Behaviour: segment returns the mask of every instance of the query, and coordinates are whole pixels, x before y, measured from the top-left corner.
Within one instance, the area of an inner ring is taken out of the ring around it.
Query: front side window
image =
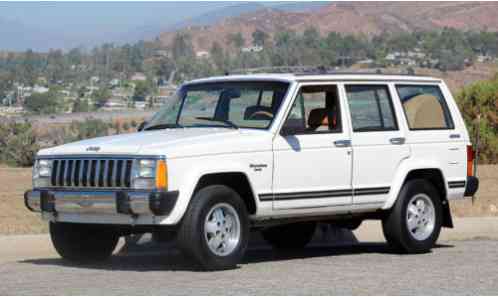
[[[269,128],[280,107],[289,87],[289,83],[279,82],[225,82],[192,84],[182,87],[175,96],[156,113],[150,122],[146,125],[144,130],[181,127],[233,127],[263,129]]]
[[[449,129],[453,129],[454,125],[442,93],[439,87],[434,85],[397,85],[396,88],[404,110],[410,130],[428,130]]]
[[[391,99],[389,93],[388,87],[384,85],[347,85],[346,89],[349,107],[351,115],[353,130],[355,132],[378,131],[390,131],[398,129]]]
[[[340,117],[340,112],[337,86],[333,85],[320,85],[316,86],[305,86],[301,88],[294,102],[291,110],[282,128],[282,134],[286,135],[290,135],[314,133],[341,132],[342,128]]]

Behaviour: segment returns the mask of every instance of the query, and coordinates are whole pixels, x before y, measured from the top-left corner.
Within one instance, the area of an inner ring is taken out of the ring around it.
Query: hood
[[[169,158],[232,152],[242,152],[256,150],[260,150],[264,147],[271,150],[271,134],[267,131],[239,129],[239,130],[220,128],[181,128],[139,132],[97,138],[80,141],[39,151],[39,155],[93,155],[97,154],[101,155],[105,154],[114,155],[165,155]]]

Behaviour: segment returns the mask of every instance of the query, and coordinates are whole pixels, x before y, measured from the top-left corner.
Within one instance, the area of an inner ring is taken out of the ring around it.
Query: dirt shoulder
[[[31,187],[31,169],[27,168],[16,168],[0,167],[0,235],[27,234],[38,234],[47,232],[47,224],[41,220],[38,214],[32,213],[26,210],[23,199],[23,192]],[[455,217],[498,217],[498,165],[481,165],[479,168],[480,188],[474,204],[473,205],[471,199],[451,202],[452,211]]]

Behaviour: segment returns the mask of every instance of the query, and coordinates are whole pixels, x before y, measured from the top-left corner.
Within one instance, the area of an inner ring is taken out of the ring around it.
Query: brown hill
[[[464,30],[481,30],[498,31],[498,2],[340,2],[329,5],[317,10],[305,12],[288,12],[277,10],[265,9],[235,17],[225,19],[211,26],[195,27],[190,27],[180,30],[192,35],[195,50],[208,50],[215,40],[226,47],[228,34],[240,32],[244,35],[247,46],[252,41],[251,35],[257,28],[271,35],[280,30],[289,29],[300,32],[310,26],[318,28],[323,35],[333,31],[345,33],[364,34],[371,36],[384,32],[409,31],[434,29],[448,27]],[[163,45],[168,46],[177,32],[165,32],[160,35],[160,39]]]

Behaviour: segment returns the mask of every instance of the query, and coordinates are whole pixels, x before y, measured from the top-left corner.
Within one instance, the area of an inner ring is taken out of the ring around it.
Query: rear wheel
[[[178,232],[178,242],[183,252],[192,257],[203,268],[207,270],[216,270],[234,268],[241,260],[247,247],[249,238],[249,225],[248,216],[245,204],[239,195],[232,189],[222,185],[213,185],[199,190],[195,195],[184,217]]]
[[[280,249],[297,249],[304,248],[311,240],[315,232],[316,228],[316,222],[299,222],[301,223],[296,223],[272,227],[267,228],[262,231],[263,238],[270,244],[275,248]]]
[[[120,235],[113,229],[107,226],[95,225],[50,222],[50,233],[52,242],[56,250],[61,257],[70,261],[77,262],[93,262],[105,260],[111,256],[117,244]]]
[[[429,251],[435,244],[439,236],[442,225],[442,210],[441,201],[438,193],[432,184],[425,180],[421,179],[415,179],[407,182],[403,187],[399,195],[397,202],[382,223],[385,237],[389,244],[400,251],[410,253],[420,253]]]

